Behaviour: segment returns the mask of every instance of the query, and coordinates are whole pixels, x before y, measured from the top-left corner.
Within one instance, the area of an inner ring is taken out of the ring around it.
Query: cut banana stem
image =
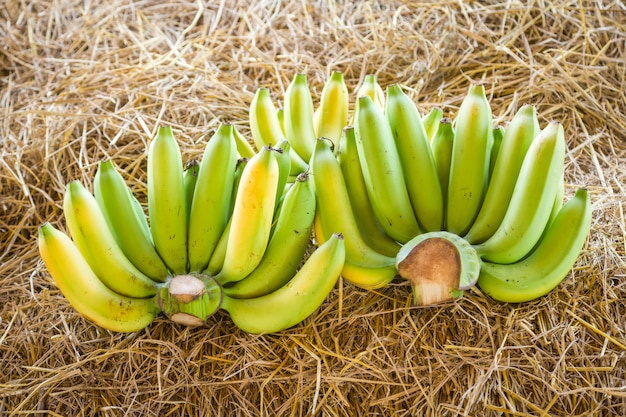
[[[411,283],[415,305],[432,305],[460,297],[463,291],[474,286],[478,279],[480,271],[480,260],[476,252],[468,242],[454,234],[442,231],[426,233],[418,236],[405,244],[400,250],[397,256],[397,268],[400,275]]]
[[[219,309],[222,302],[223,296],[222,290],[219,284],[211,277],[204,275],[178,275],[169,280],[167,284],[161,288],[158,294],[158,302],[161,309],[172,321],[192,327],[201,326],[205,324],[208,317],[212,315]]]

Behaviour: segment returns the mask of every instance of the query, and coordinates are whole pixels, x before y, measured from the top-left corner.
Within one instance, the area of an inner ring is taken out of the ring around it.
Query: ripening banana
[[[94,181],[94,192],[95,198],[117,243],[122,251],[135,267],[155,281],[164,282],[168,274],[167,268],[159,256],[154,246],[145,214],[140,204],[134,196],[121,175],[116,169],[111,160],[99,162]]]
[[[183,174],[183,186],[186,204],[187,212],[187,222],[189,222],[193,198],[198,175],[200,168],[200,163],[195,159],[191,159],[185,164]]]
[[[324,137],[329,139],[338,147],[342,132],[348,121],[349,97],[349,93],[344,78],[343,73],[337,71],[333,71],[330,77],[324,86],[321,93],[320,105],[318,109],[318,120],[316,126],[316,137]]]
[[[589,233],[592,214],[589,195],[586,189],[578,189],[574,196],[563,206],[537,246],[527,257],[515,263],[506,265],[487,262],[482,262],[478,285],[481,290],[494,299],[499,301],[516,303],[529,301],[540,297],[546,294],[556,287],[570,272],[582,249]]]
[[[284,126],[287,139],[298,155],[305,161],[309,161],[313,152],[316,138],[313,117],[314,113],[312,99],[307,83],[307,79],[305,74],[299,73],[294,76],[292,81],[286,89],[284,99]]]
[[[455,120],[455,139],[453,144],[451,164],[449,177],[446,216],[446,224],[447,230],[461,236],[465,235],[474,221],[482,203],[488,179],[490,150],[492,142],[492,113],[483,85],[472,85],[461,105]]]
[[[534,138],[527,152],[521,167],[508,207],[500,225],[492,236],[484,242],[474,246],[482,259],[490,262],[506,264],[517,262],[529,253],[539,240],[548,222],[556,197],[563,167],[566,148],[563,129],[560,123],[553,121]]]
[[[355,131],[359,156],[369,197],[374,211],[384,230],[392,238],[400,243],[404,243],[421,232],[412,209],[410,200],[402,170],[400,159],[389,123],[383,113],[368,96],[362,96],[357,99],[357,105],[355,115]]]
[[[370,247],[364,240],[358,228],[355,218],[359,213],[354,212],[350,202],[346,184],[339,163],[333,153],[331,141],[321,138],[317,140],[311,164],[317,202],[315,225],[315,232],[318,243],[326,242],[335,233],[340,233],[345,237],[346,259],[342,274],[345,279],[362,288],[371,289],[383,287],[393,280],[396,274],[395,265],[395,258],[381,254]]]
[[[243,171],[236,196],[223,266],[216,278],[221,285],[241,280],[255,269],[263,257],[270,235],[275,207],[279,173],[276,149],[265,147],[248,161]]]
[[[378,82],[376,75],[372,74],[367,74],[364,78],[363,82],[357,90],[356,95],[357,99],[362,96],[368,96],[379,109],[384,111],[385,107],[385,94],[383,89]]]
[[[279,115],[285,112],[277,110],[272,101],[269,89],[265,88],[259,88],[256,93],[251,103],[249,111],[249,120],[252,138],[256,146],[259,150],[266,146],[275,146],[287,137]],[[292,174],[296,175],[306,170],[308,165],[296,152],[292,147],[289,152],[291,159]]]
[[[443,197],[444,215],[446,210],[447,204],[448,187],[451,161],[452,157],[452,151],[455,135],[454,128],[452,124],[452,120],[448,118],[442,118],[431,141],[431,145],[433,157],[437,170]]]
[[[502,140],[495,164],[482,206],[477,217],[464,238],[472,244],[482,243],[492,236],[501,223],[507,210],[525,156],[533,140],[538,134],[540,129],[535,108],[529,105],[524,105],[516,114],[511,121]]]
[[[354,218],[359,231],[364,241],[374,250],[388,256],[394,257],[400,248],[399,244],[387,235],[375,215],[368,196],[357,148],[355,134],[353,126],[347,126],[344,130],[339,145],[339,150],[337,153],[337,159],[341,168],[346,185],[349,184],[346,188],[352,209],[355,214]]]
[[[443,110],[437,107],[433,107],[427,114],[422,117],[422,123],[426,132],[429,141],[432,141],[435,135],[440,124],[440,122],[443,117]]]
[[[92,322],[106,329],[117,332],[132,332],[140,330],[150,325],[156,315],[160,312],[155,297],[145,298],[133,298],[121,295],[108,288],[94,273],[75,244],[68,236],[56,229],[50,223],[45,223],[39,230],[38,244],[40,255],[56,284],[75,310]]]
[[[156,136],[149,145],[147,171],[148,207],[151,234],[157,251],[167,266],[169,270],[176,274],[183,274],[187,272],[187,211],[183,181],[183,166],[180,148],[173,135],[171,127],[160,127]]]
[[[74,242],[97,277],[112,290],[120,294],[130,297],[141,298],[153,296],[157,293],[155,281],[139,270],[126,256],[118,244],[94,196],[78,181],[74,181],[68,184],[64,198],[63,207],[67,225]]]
[[[244,279],[224,288],[224,294],[234,298],[253,298],[268,294],[281,287],[294,276],[303,259],[310,240],[311,231],[315,212],[315,194],[313,188],[312,179],[306,172],[297,177],[292,187],[287,191],[277,216],[277,220],[265,253],[259,265]]]
[[[443,196],[436,166],[427,135],[421,120],[419,112],[413,101],[404,93],[398,83],[387,87],[386,107],[385,111],[395,142],[411,204],[421,230],[428,231],[437,231],[442,230],[444,222],[444,209]]]
[[[266,334],[278,332],[289,328],[303,321],[317,310],[332,291],[341,273],[345,258],[345,248],[343,238],[336,234],[315,250],[302,267],[285,285],[273,292],[259,297],[247,299],[237,299],[224,295],[221,307],[228,312],[234,323],[243,331],[254,334]]]
[[[200,272],[205,269],[228,221],[230,214],[231,197],[238,154],[232,125],[221,124],[207,143],[200,165],[190,213],[187,245],[189,266],[190,272]]]

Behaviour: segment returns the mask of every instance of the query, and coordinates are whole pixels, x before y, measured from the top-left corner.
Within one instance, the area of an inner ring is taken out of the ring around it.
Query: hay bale
[[[626,157],[626,9],[619,1],[519,3],[443,1],[413,5],[409,2],[230,2],[73,2],[9,0],[0,11],[0,103],[0,279],[0,415],[216,415],[251,416],[268,415],[521,416],[626,415],[626,286],[625,282],[626,224],[624,220]],[[247,108],[257,87],[269,87],[278,103],[294,72],[306,72],[315,98],[331,70],[341,70],[353,90],[367,73],[376,73],[381,84],[402,83],[424,113],[436,105],[453,117],[472,80],[485,82],[496,120],[505,124],[524,102],[536,105],[543,125],[552,118],[563,122],[569,149],[565,168],[567,197],[580,185],[590,189],[595,212],[590,238],[570,276],[545,298],[521,305],[496,304],[475,288],[455,303],[429,308],[411,307],[409,286],[401,281],[372,293],[341,283],[311,319],[279,335],[251,336],[237,330],[225,314],[218,313],[207,328],[185,329],[162,319],[137,334],[110,334],[79,318],[59,292],[40,261],[36,246],[36,228],[46,220],[64,228],[60,204],[65,183],[78,178],[90,187],[98,160],[112,157],[124,171],[138,197],[145,202],[146,144],[160,123],[172,125],[187,159],[201,156],[205,141],[221,121],[233,122],[247,135]]]

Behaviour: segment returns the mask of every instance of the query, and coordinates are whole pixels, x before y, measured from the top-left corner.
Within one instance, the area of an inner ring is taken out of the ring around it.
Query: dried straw
[[[618,0],[471,2],[445,0],[419,3],[399,0],[382,2],[196,1],[111,1],[7,0],[0,10],[0,105],[0,278],[0,415],[102,416],[150,416],[205,415],[255,416],[346,415],[417,416],[595,416],[626,415],[626,223],[624,219],[626,172],[626,7]],[[78,178],[90,187],[97,161],[112,157],[145,203],[146,145],[159,124],[172,124],[186,159],[200,156],[206,140],[221,120],[233,123],[248,135],[247,108],[257,87],[269,87],[279,105],[286,86],[297,71],[306,73],[315,98],[332,70],[342,70],[352,91],[368,72],[377,74],[381,84],[402,83],[424,113],[436,105],[453,117],[471,82],[485,83],[497,122],[505,125],[522,103],[536,104],[543,125],[552,118],[564,123],[569,150],[565,168],[567,197],[580,185],[590,189],[594,210],[592,233],[571,275],[555,290],[540,300],[519,305],[495,303],[476,288],[454,303],[428,308],[411,307],[409,286],[401,281],[371,293],[342,282],[310,320],[278,335],[252,336],[236,330],[226,314],[218,313],[207,328],[185,329],[162,319],[137,334],[113,334],[89,324],[71,309],[41,264],[36,247],[37,227],[46,220],[64,228],[60,204],[65,183]]]

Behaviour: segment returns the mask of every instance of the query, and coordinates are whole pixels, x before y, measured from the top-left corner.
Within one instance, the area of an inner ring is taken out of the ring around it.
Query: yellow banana
[[[298,176],[294,184],[287,192],[278,214],[276,224],[264,255],[258,266],[244,279],[224,288],[224,294],[234,298],[252,298],[271,293],[281,287],[292,278],[303,260],[307,248],[310,242],[311,230],[315,213],[315,195],[310,177],[306,172]]]
[[[451,164],[449,178],[446,217],[446,230],[461,236],[465,235],[474,221],[482,203],[488,179],[490,149],[492,142],[492,113],[482,85],[472,85],[461,105],[455,120],[455,139],[453,145]]]
[[[482,206],[477,217],[466,235],[465,239],[472,244],[482,243],[494,233],[501,223],[507,210],[525,156],[533,140],[540,130],[535,108],[529,105],[524,105],[513,118],[502,140],[493,171]]]
[[[67,225],[74,242],[97,277],[112,290],[120,294],[131,297],[140,298],[150,297],[156,294],[156,283],[131,263],[117,243],[95,198],[79,181],[74,181],[68,184],[64,198],[63,208]]]
[[[181,152],[170,127],[160,127],[156,136],[149,145],[148,154],[147,180],[148,194],[148,208],[151,232],[156,249],[170,271],[176,274],[183,274],[187,272],[187,211],[183,181],[183,168]]]
[[[396,274],[395,265],[395,258],[383,255],[370,247],[363,239],[355,220],[355,213],[352,208],[344,179],[338,162],[333,153],[331,141],[324,139],[318,139],[311,162],[311,166],[317,202],[315,225],[316,239],[320,242],[327,242],[334,233],[341,233],[345,238],[346,258],[342,274],[345,279],[360,287],[370,289],[382,287],[392,281]]]
[[[200,272],[205,269],[228,221],[230,214],[231,197],[237,160],[237,149],[232,125],[221,124],[207,143],[200,165],[190,213],[187,246],[190,272]]]
[[[368,96],[362,96],[357,99],[357,105],[355,119],[355,131],[359,156],[370,201],[377,217],[386,233],[392,238],[403,244],[421,232],[412,209],[392,131],[384,114]]]
[[[326,242],[314,251],[301,268],[285,285],[273,292],[256,298],[246,299],[237,299],[224,295],[221,307],[228,312],[234,323],[243,331],[255,334],[266,334],[278,332],[289,328],[303,321],[317,310],[328,296],[334,287],[341,273],[345,258],[345,248],[343,240],[340,235],[335,234]]]
[[[443,196],[436,166],[427,135],[421,120],[419,112],[412,100],[404,93],[398,83],[387,87],[386,107],[385,111],[395,142],[411,204],[421,230],[428,231],[437,231],[442,230],[444,222],[444,209]]]
[[[117,243],[122,251],[135,267],[155,281],[164,282],[168,274],[167,268],[159,256],[154,246],[145,214],[139,203],[134,196],[121,175],[110,160],[100,162],[94,180],[94,192],[95,198]]]
[[[343,73],[334,70],[322,90],[321,95],[320,105],[318,109],[318,121],[316,125],[316,137],[324,137],[330,139],[337,147],[341,138],[342,132],[348,121],[349,93],[345,83]]]
[[[298,155],[305,161],[309,161],[313,152],[316,138],[313,117],[313,105],[311,95],[307,83],[306,75],[300,73],[295,75],[285,92],[284,103],[284,126],[287,139]]]
[[[563,128],[560,123],[553,121],[538,134],[529,147],[521,167],[508,207],[500,225],[492,236],[484,242],[474,246],[482,259],[490,262],[507,264],[517,262],[529,253],[539,240],[545,229],[555,202],[564,162],[565,150],[565,142]]]
[[[251,158],[244,168],[236,196],[223,266],[216,278],[220,284],[224,285],[229,282],[239,281],[249,274],[256,268],[263,256],[270,236],[276,199],[279,171],[276,149],[268,147],[263,147],[260,152]]]
[[[514,303],[525,302],[538,298],[546,294],[556,287],[570,272],[582,249],[589,233],[592,213],[588,192],[584,189],[578,189],[576,193],[561,209],[536,248],[527,257],[516,263],[506,265],[487,262],[482,262],[478,285],[481,290],[495,300]]]
[[[60,290],[75,310],[90,321],[106,329],[117,332],[132,332],[140,330],[150,325],[159,310],[155,297],[145,298],[133,298],[121,295],[108,288],[94,273],[72,240],[62,232],[56,229],[50,224],[46,222],[39,230],[38,244],[40,254],[45,265]]]

